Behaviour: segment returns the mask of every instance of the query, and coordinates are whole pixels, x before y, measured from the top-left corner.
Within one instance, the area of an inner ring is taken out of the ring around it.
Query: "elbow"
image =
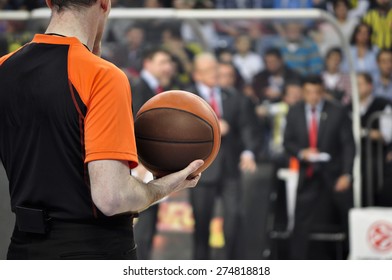
[[[110,217],[120,213],[119,208],[120,205],[119,196],[112,193],[100,193],[92,191],[92,199],[96,207],[106,216]]]

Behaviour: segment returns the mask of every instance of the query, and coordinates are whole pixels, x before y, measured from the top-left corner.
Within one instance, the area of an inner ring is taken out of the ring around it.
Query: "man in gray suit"
[[[209,227],[213,214],[214,204],[218,195],[222,196],[223,208],[224,228],[226,259],[238,259],[238,242],[240,223],[240,212],[241,192],[240,181],[241,171],[255,172],[256,168],[254,154],[258,143],[256,135],[255,118],[253,107],[248,99],[234,91],[218,87],[218,64],[214,56],[208,53],[203,53],[195,57],[193,75],[195,85],[187,90],[194,93],[207,100],[219,118],[222,137],[220,152],[210,167],[205,171],[199,184],[199,188],[191,191],[191,202],[195,220],[194,243],[194,259],[209,259]]]

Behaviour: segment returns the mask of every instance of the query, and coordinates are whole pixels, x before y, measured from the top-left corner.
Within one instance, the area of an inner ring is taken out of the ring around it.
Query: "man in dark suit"
[[[134,116],[146,101],[165,90],[168,86],[173,75],[171,55],[165,50],[161,48],[151,48],[145,52],[143,60],[143,68],[141,72],[140,78],[134,86],[132,86],[133,109]],[[156,232],[156,228],[158,209],[158,204],[156,204],[139,214],[138,222],[135,226],[135,238],[138,249],[138,259],[151,259],[151,254],[152,244],[153,238]],[[142,180],[147,181],[152,179],[152,174],[147,171],[140,163],[137,168],[132,171],[135,176]]]
[[[300,171],[296,201],[295,222],[290,249],[292,259],[305,259],[314,258],[318,259],[333,258],[327,248],[321,247],[317,250],[310,250],[309,243],[309,234],[313,231],[326,230],[325,225],[337,225],[348,234],[348,211],[352,206],[352,177],[353,161],[355,153],[355,146],[350,119],[345,109],[339,105],[324,99],[324,87],[320,76],[312,76],[305,79],[303,83],[303,94],[304,100],[291,108],[288,114],[284,142],[284,147],[290,155],[298,158],[300,162]]]
[[[193,75],[195,85],[187,90],[198,95],[207,101],[215,111],[220,121],[222,139],[220,151],[217,157],[210,167],[204,172],[198,188],[191,191],[191,202],[195,220],[194,243],[194,259],[209,259],[209,232],[210,222],[213,216],[214,205],[217,195],[222,196],[223,208],[225,247],[226,258],[231,259],[239,258],[237,249],[240,224],[240,211],[241,193],[240,182],[241,170],[254,172],[256,168],[254,157],[254,152],[257,146],[257,139],[254,126],[255,122],[254,112],[251,102],[242,95],[234,91],[224,89],[218,86],[218,65],[214,55],[207,53],[195,56]]]

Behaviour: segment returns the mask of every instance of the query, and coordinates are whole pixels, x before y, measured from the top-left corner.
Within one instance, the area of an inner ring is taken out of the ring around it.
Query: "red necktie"
[[[317,117],[315,108],[312,108],[311,115],[311,120],[309,130],[309,147],[312,148],[317,148],[317,138],[318,130]],[[314,171],[312,165],[310,165],[307,169],[307,177],[311,177],[312,176]]]
[[[210,99],[209,101],[210,105],[218,118],[220,118],[220,109],[217,101],[215,97],[214,91],[215,90],[211,89],[210,94]]]
[[[156,91],[156,94],[162,93],[164,91],[162,87],[160,86],[157,87],[155,93]]]

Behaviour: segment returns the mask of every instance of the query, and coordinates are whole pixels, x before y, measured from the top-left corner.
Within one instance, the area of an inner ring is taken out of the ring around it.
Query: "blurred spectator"
[[[372,9],[364,16],[363,21],[373,28],[373,32],[371,39],[373,44],[377,45],[380,48],[392,48],[392,17],[391,0],[376,0],[376,7]]]
[[[45,0],[10,0],[6,1],[3,1],[7,4],[3,7],[6,9],[17,10],[30,10],[42,7],[46,7]]]
[[[264,57],[265,65],[265,69],[259,73],[255,75],[252,82],[252,86],[255,99],[257,103],[261,103],[266,100],[270,102],[274,102],[280,100],[282,95],[285,84],[288,81],[300,81],[301,77],[295,70],[292,70],[285,65],[283,60],[282,55],[279,49],[271,48],[265,52]]]
[[[7,6],[7,4],[8,0],[0,0],[0,10],[2,10],[6,8]]]
[[[213,8],[214,6],[214,1],[206,0],[173,0],[172,3],[173,7],[177,8],[178,9],[192,9],[209,8]]]
[[[8,43],[6,39],[7,38],[4,38],[1,34],[0,37],[0,57],[7,54],[8,52]]]
[[[359,18],[361,17],[367,12],[370,5],[369,2],[371,1],[367,0],[350,0],[351,10],[349,14],[350,17],[355,17]]]
[[[239,71],[245,83],[249,85],[252,81],[255,74],[261,71],[264,67],[263,62],[260,55],[257,54],[251,50],[252,45],[251,38],[246,35],[241,35],[236,38],[235,45],[235,49],[236,51],[233,57],[233,62]]]
[[[362,17],[368,10],[370,5],[369,0],[348,0],[349,8],[348,18],[362,18]],[[334,8],[333,6],[336,1],[337,0],[328,0],[326,5],[329,12],[334,13]]]
[[[381,168],[382,169],[385,167],[376,165],[378,161],[383,162],[386,155],[386,146],[392,141],[392,123],[391,116],[384,116],[375,121],[370,124],[369,122],[372,116],[376,113],[384,111],[385,112],[390,111],[392,107],[386,99],[374,96],[374,89],[371,75],[367,73],[358,73],[357,78],[359,91],[361,122],[361,160],[362,188],[362,206],[373,206],[369,204],[368,188],[372,187],[375,196],[378,189],[377,169]],[[378,156],[377,151],[379,142],[383,147],[383,154],[381,160]],[[371,141],[371,154],[368,154],[367,149],[368,141]],[[372,159],[372,166],[371,170],[368,170],[368,161]],[[371,174],[372,176],[371,184],[369,185],[368,179]],[[352,105],[350,105],[348,110],[352,111]],[[374,202],[375,197],[370,200]]]
[[[140,79],[132,87],[132,92],[133,114],[136,115],[142,105],[155,95],[160,93],[165,90],[169,89],[171,80],[174,73],[172,68],[173,66],[170,53],[163,49],[159,48],[146,49],[143,60],[143,68],[140,75]],[[137,254],[139,259],[147,260],[151,258],[152,243],[154,235],[156,234],[156,227],[159,204],[155,204],[146,210],[140,213],[140,216],[138,222],[135,226],[135,241],[137,242],[138,246]],[[152,179],[152,174],[147,171],[140,163],[139,166],[133,170],[132,169],[133,174],[141,180],[147,181]]]
[[[223,206],[225,249],[225,259],[235,259],[239,257],[239,235],[241,227],[240,213],[241,191],[240,181],[241,171],[254,172],[256,168],[254,153],[258,144],[252,115],[253,111],[250,103],[241,95],[224,89],[219,86],[218,64],[214,56],[208,52],[195,56],[193,75],[195,86],[187,89],[209,102],[219,118],[220,123],[222,140],[220,150],[215,160],[208,169],[204,171],[203,178],[199,182],[198,187],[191,189],[191,202],[195,219],[194,242],[194,249],[193,258],[198,259],[210,259],[209,236],[210,223],[213,215],[215,201],[218,196],[222,197]]]
[[[15,51],[28,42],[32,39],[33,35],[33,34],[28,31],[27,30],[27,22],[23,21],[19,21],[15,20],[16,21],[6,21],[5,28],[4,37],[7,42],[8,46],[8,52],[12,52]]]
[[[355,28],[358,23],[358,18],[354,17],[348,17],[349,8],[349,4],[348,0],[337,0],[333,2],[333,12],[337,20],[337,22],[345,38],[351,38],[352,35]],[[326,53],[330,48],[335,47],[342,47],[342,42],[338,34],[333,25],[328,22],[322,22],[318,28],[318,32],[315,32],[315,39],[318,43],[319,49],[322,56],[324,57]]]
[[[213,51],[218,45],[219,47],[217,39],[216,41],[217,36],[214,25],[212,21],[205,20],[201,22],[199,22],[201,27],[201,33],[202,37],[201,38],[197,32],[195,32],[195,31],[191,25],[187,23],[182,23],[181,27],[181,31],[182,37],[187,43],[202,42],[207,44],[202,46],[207,48]],[[205,39],[205,41],[202,40]]]
[[[351,46],[350,51],[353,63],[354,71],[363,72],[374,73],[378,71],[376,60],[377,48],[371,43],[372,28],[364,23],[359,23],[356,27],[350,41]],[[348,62],[349,61],[345,60],[342,66],[342,70],[347,73],[348,69]]]
[[[199,42],[203,39],[205,39],[206,47],[211,51],[218,47],[218,40],[216,40],[217,36],[213,22],[208,20],[204,20],[199,22],[201,27],[201,32],[204,38],[200,38],[199,34],[193,29],[192,25],[184,22],[181,26],[181,32],[183,40],[188,43],[195,42]],[[204,8],[209,8],[213,7],[211,1],[206,1],[200,0],[202,1],[192,0],[173,0],[173,7],[177,9],[181,9]]]
[[[215,8],[218,9],[248,9],[267,8],[271,8],[274,1],[275,0],[215,0]]]
[[[300,80],[296,81],[293,80],[286,82],[282,94],[282,100],[279,102],[268,104],[262,104],[256,107],[256,113],[259,118],[268,118],[271,123],[271,127],[270,140],[268,141],[269,153],[272,159],[281,160],[284,155],[283,141],[284,133],[286,125],[286,116],[288,112],[290,107],[302,100],[302,89]]]
[[[283,55],[285,63],[292,69],[298,71],[301,75],[305,76],[315,74],[320,74],[322,70],[323,66],[323,62],[318,50],[318,48],[314,41],[310,38],[304,35],[304,28],[302,24],[298,22],[290,22],[285,25],[283,32],[284,37],[277,42],[277,46],[281,51]]]
[[[130,78],[134,78],[139,76],[139,73],[142,67],[142,62],[143,50],[147,47],[144,39],[145,35],[144,29],[138,25],[131,25],[126,32],[125,37],[126,42],[118,47],[114,52],[114,56],[112,60],[118,67],[123,68],[126,73]]]
[[[231,64],[233,66],[235,73],[235,77],[234,86],[237,91],[241,92],[244,88],[245,84],[244,80],[239,72],[239,70],[235,66],[233,62],[233,54],[231,50],[226,48],[222,48],[224,49],[219,49],[216,51],[218,60],[221,63]]]
[[[163,46],[172,56],[177,66],[177,76],[179,80],[182,84],[187,85],[191,84],[192,67],[192,63],[194,56],[202,51],[201,47],[196,43],[185,43],[178,28],[170,26],[163,30],[162,35],[162,42]]]
[[[377,62],[379,70],[374,77],[374,95],[385,98],[392,101],[392,50],[382,49],[377,55]]]
[[[284,139],[284,147],[289,155],[297,158],[300,163],[298,186],[296,199],[295,222],[290,243],[290,254],[293,259],[331,259],[336,258],[336,252],[331,252],[331,246],[326,243],[315,243],[310,246],[309,236],[313,232],[325,232],[343,230],[348,237],[348,212],[352,205],[352,174],[355,151],[355,146],[350,119],[343,107],[336,103],[324,99],[324,89],[322,79],[316,75],[305,78],[303,85],[303,101],[291,107],[287,116],[287,122]],[[348,255],[348,244],[346,241],[343,259]]]
[[[274,0],[274,8],[277,9],[295,9],[308,8],[312,8],[316,3],[323,2],[323,0]]]
[[[235,66],[228,62],[224,62],[217,60],[219,61],[218,72],[218,81],[219,85],[221,88],[236,91],[235,85],[236,79],[236,73]]]
[[[143,1],[143,7],[146,8],[162,8],[162,4],[161,1],[157,0],[147,0]]]
[[[342,52],[340,48],[333,48],[328,51],[325,60],[325,68],[322,73],[322,77],[324,82],[327,93],[328,98],[332,100],[334,99],[338,101],[343,104],[348,104],[351,100],[351,84],[349,75],[341,72]]]
[[[215,28],[218,35],[218,41],[217,46],[220,48],[230,48],[230,49],[234,47],[234,42],[235,38],[243,34],[247,35],[254,41],[259,40],[263,31],[263,25],[260,20],[248,19],[238,20],[240,19],[234,20],[224,20],[220,19],[214,21]]]
[[[385,169],[384,184],[382,190],[379,194],[377,201],[379,206],[392,207],[392,144],[389,144],[388,148],[387,149],[387,153],[385,159]]]

